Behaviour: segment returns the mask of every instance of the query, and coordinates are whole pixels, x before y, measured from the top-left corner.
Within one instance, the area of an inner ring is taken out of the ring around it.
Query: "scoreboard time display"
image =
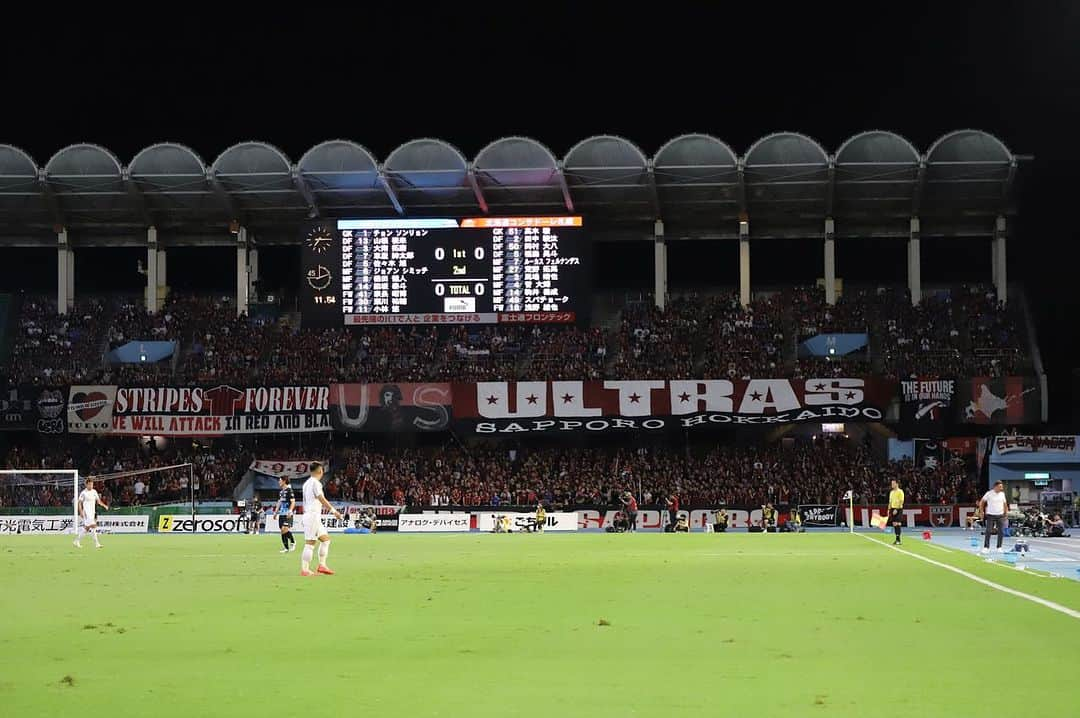
[[[458,219],[341,219],[306,226],[302,240],[302,300],[305,324],[338,325],[540,322],[574,323],[587,311],[590,300],[588,248],[579,215],[550,217],[489,217]]]

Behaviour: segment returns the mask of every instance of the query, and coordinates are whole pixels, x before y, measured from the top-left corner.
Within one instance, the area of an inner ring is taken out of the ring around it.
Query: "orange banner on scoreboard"
[[[582,216],[560,216],[548,217],[493,217],[467,218],[461,220],[461,227],[470,228],[528,227],[582,227]]]

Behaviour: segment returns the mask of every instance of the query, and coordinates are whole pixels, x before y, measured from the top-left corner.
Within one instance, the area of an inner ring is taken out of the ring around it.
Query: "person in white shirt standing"
[[[335,572],[328,568],[326,564],[329,548],[330,538],[322,522],[322,511],[325,507],[339,520],[343,520],[342,514],[325,499],[321,480],[325,471],[319,462],[312,462],[310,470],[310,476],[303,485],[304,512],[303,517],[305,540],[305,546],[302,553],[301,576],[310,577],[318,573],[332,576]],[[310,565],[315,549],[315,543],[318,543],[318,566],[315,573],[310,570]]]
[[[87,531],[91,532],[96,548],[102,548],[99,540],[96,519],[96,507],[100,506],[107,511],[109,507],[101,500],[99,493],[94,489],[94,481],[88,477],[85,481],[85,488],[80,493],[77,500],[80,524],[78,528],[77,538],[73,542],[75,547],[81,548],[81,540]]]
[[[979,502],[979,509],[984,519],[984,546],[981,553],[985,554],[989,552],[990,538],[995,528],[997,532],[996,552],[1001,552],[1004,535],[1005,521],[1009,508],[1002,481],[996,481],[991,490],[986,492]]]

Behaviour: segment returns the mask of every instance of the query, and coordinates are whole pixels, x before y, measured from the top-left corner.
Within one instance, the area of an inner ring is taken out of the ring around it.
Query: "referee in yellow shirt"
[[[904,517],[903,512],[905,497],[904,491],[900,488],[896,480],[892,480],[890,484],[891,488],[889,495],[888,505],[889,513],[889,522],[894,527],[895,535],[894,545],[901,545],[901,532],[902,522]]]

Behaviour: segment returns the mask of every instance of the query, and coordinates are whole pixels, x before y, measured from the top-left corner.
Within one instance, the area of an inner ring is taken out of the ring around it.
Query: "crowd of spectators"
[[[332,470],[325,485],[329,499],[379,504],[452,506],[533,505],[539,500],[550,506],[613,505],[619,492],[630,490],[644,506],[662,505],[667,497],[677,494],[684,505],[735,505],[837,503],[847,489],[854,489],[858,503],[881,502],[892,478],[901,482],[911,503],[956,503],[977,499],[973,469],[966,462],[943,462],[931,469],[916,467],[912,461],[886,462],[876,459],[865,444],[844,439],[786,442],[771,445],[682,447],[677,449],[648,447],[608,449],[556,448],[509,449],[498,445],[464,448],[459,446],[419,449],[385,449],[372,444],[301,449],[282,444],[255,447],[226,442],[204,447],[180,441],[160,450],[133,439],[96,440],[80,447],[67,444],[44,450],[13,445],[3,459],[2,468],[79,468],[81,476],[103,477],[97,487],[106,503],[121,507],[187,501],[192,494],[189,475],[194,478],[194,494],[201,500],[229,500],[252,459],[329,458]],[[72,491],[67,476],[42,477],[26,476],[0,479],[0,505],[48,507],[70,506]],[[163,468],[191,462],[193,468]]]
[[[527,506],[542,500],[547,505],[576,506],[614,503],[617,494],[627,489],[639,497],[642,505],[662,505],[667,497],[676,493],[685,505],[759,505],[769,501],[779,504],[810,503],[836,504],[847,489],[854,489],[857,503],[881,502],[886,496],[890,479],[898,479],[913,503],[954,503],[977,499],[973,470],[963,461],[944,462],[932,469],[914,467],[913,462],[886,462],[875,459],[866,445],[846,440],[819,440],[787,444],[679,449],[645,448],[601,449],[566,449],[446,448],[436,451],[379,451],[369,445],[345,448],[336,456],[337,466],[330,481],[337,496],[358,501],[398,505],[446,505],[455,506],[510,505]]]
[[[613,328],[544,326],[386,326],[303,330],[283,317],[237,315],[231,298],[172,293],[158,314],[148,315],[138,297],[80,298],[69,315],[58,315],[50,299],[24,296],[15,320],[7,371],[12,380],[51,383],[323,383],[333,381],[469,381],[535,379],[737,378],[878,373],[890,376],[998,376],[1027,370],[1015,307],[1000,305],[992,288],[965,285],[948,292],[930,293],[914,307],[905,288],[848,289],[832,307],[826,304],[821,287],[794,287],[760,294],[745,308],[735,295],[676,297],[661,311],[648,302],[629,303]],[[799,342],[824,332],[868,333],[869,348],[849,357],[805,357],[798,350]],[[137,340],[176,341],[177,355],[156,363],[110,365],[104,358],[108,349]]]

